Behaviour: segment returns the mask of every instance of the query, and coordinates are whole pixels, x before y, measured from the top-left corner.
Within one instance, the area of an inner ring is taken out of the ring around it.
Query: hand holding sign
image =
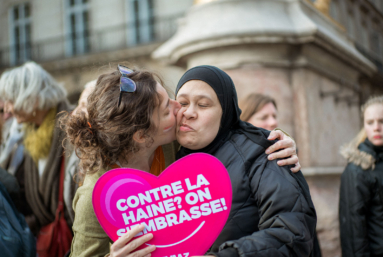
[[[93,206],[97,217],[102,227],[114,242],[128,231],[132,231],[138,224],[144,224],[146,228],[135,236],[140,236],[152,233],[154,238],[143,245],[148,246],[157,246],[151,256],[166,257],[187,257],[204,254],[214,242],[225,224],[230,212],[232,197],[232,192],[230,179],[224,166],[219,160],[208,154],[199,153],[187,156],[169,166],[159,177],[138,170],[121,168],[109,171],[102,176],[96,184],[93,193]]]
[[[147,234],[139,238],[132,240],[134,236],[140,232],[142,232],[145,226],[141,224],[141,225],[137,226],[130,231],[126,233],[121,237],[111,246],[110,250],[110,257],[124,257],[129,256],[129,254],[133,252],[140,246],[153,238],[153,234]],[[135,252],[135,257],[144,257],[148,255],[155,250],[155,246],[150,246]]]

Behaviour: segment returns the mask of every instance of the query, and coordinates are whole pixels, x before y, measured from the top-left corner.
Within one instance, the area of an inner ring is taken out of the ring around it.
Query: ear
[[[144,134],[142,130],[139,130],[135,132],[133,136],[133,140],[138,143],[141,144],[145,143],[146,139],[144,136]]]

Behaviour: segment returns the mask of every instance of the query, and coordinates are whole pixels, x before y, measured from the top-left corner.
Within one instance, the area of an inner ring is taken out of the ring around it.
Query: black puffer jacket
[[[211,254],[221,257],[246,256],[313,256],[313,237],[316,226],[316,213],[309,194],[305,196],[302,190],[308,192],[308,187],[301,172],[294,174],[286,167],[279,167],[275,161],[268,161],[265,152],[265,148],[255,143],[239,132],[231,132],[231,139],[224,143],[214,155],[225,165],[230,175],[233,192],[232,208],[227,223],[211,249]]]
[[[358,149],[346,148],[342,149],[342,154],[349,162],[341,177],[339,213],[341,244],[343,257],[364,257],[383,257],[383,147],[376,147],[369,141],[367,140],[359,145]]]

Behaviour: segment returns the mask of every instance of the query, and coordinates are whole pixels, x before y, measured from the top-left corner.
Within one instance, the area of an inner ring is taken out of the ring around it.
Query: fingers
[[[122,248],[136,235],[142,231],[145,227],[143,224],[140,224],[132,229],[126,233],[111,245],[111,250],[117,251],[117,250]]]
[[[301,166],[299,162],[294,165],[296,166],[290,169],[293,173],[296,173],[301,170]]]
[[[126,256],[131,257],[149,257],[151,256],[151,252],[152,252],[157,248],[153,245],[151,245],[145,248],[135,252],[128,255]]]
[[[123,249],[123,253],[126,254],[130,253],[142,245],[153,238],[153,235],[151,234],[147,234],[143,236],[129,242]],[[143,252],[145,253],[137,256],[144,256],[151,252],[155,250],[155,246],[154,245],[150,245],[152,246],[149,246],[144,249],[143,249],[139,251],[145,250],[147,250]],[[139,252],[138,250],[137,252]],[[135,254],[137,253],[133,253]],[[136,255],[132,255],[134,256]],[[147,249],[148,248],[150,249]]]
[[[136,239],[132,240],[133,237],[142,231],[145,227],[142,223],[129,231],[119,238],[116,242],[112,244],[111,249],[111,256],[116,257],[122,256],[141,257],[145,256],[149,254],[155,250],[155,246],[150,246],[128,255],[130,253],[139,247],[146,242],[153,238],[153,234],[150,233]]]
[[[291,145],[291,141],[280,141],[278,142],[272,146],[270,146],[274,148],[269,149],[271,148],[268,149],[270,153],[273,152],[273,153],[268,156],[268,160],[273,160],[279,158],[286,158],[296,154],[296,150],[294,145]],[[277,150],[280,150],[281,151],[275,152]],[[268,153],[268,151],[265,152]],[[282,150],[279,149],[284,149]]]
[[[296,155],[292,155],[291,157],[286,159],[280,160],[276,163],[280,166],[293,165],[294,165],[299,161],[297,156]]]
[[[285,138],[284,137],[284,133],[282,131],[278,130],[274,130],[272,131],[271,131],[268,138],[266,139],[270,140],[274,140],[278,138],[281,139]]]
[[[278,150],[288,148],[292,148],[294,151],[295,153],[295,145],[294,141],[292,141],[289,137],[288,139],[282,140],[281,140],[277,142],[271,146],[266,150],[266,154],[270,154]],[[291,156],[289,155],[287,156],[283,156],[286,157]],[[274,157],[273,159],[275,159]]]

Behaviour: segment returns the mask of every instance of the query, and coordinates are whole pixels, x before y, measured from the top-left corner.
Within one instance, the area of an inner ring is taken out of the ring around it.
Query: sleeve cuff
[[[239,257],[238,251],[234,248],[227,248],[225,249],[224,249],[218,252],[210,252],[205,255],[213,255],[217,257]]]
[[[280,128],[275,128],[274,131],[278,130],[282,131],[285,135],[289,137],[295,142],[294,138],[285,131]]]

